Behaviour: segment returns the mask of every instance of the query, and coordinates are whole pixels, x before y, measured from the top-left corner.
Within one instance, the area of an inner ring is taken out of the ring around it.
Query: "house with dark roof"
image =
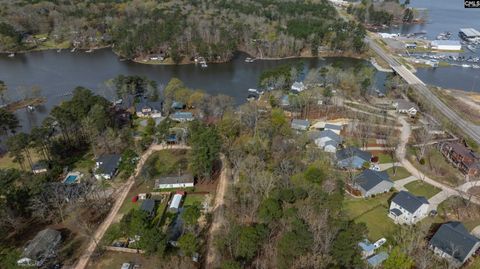
[[[369,163],[372,157],[371,153],[359,149],[355,147],[348,147],[336,152],[336,164],[339,168],[348,169],[358,169],[362,168],[365,163]]]
[[[343,140],[341,136],[340,136],[336,133],[330,130],[326,130],[322,131],[312,130],[314,131],[311,131],[307,134],[310,139],[320,148],[327,152],[335,153],[337,150],[343,142]]]
[[[39,232],[32,240],[28,242],[23,251],[17,263],[20,266],[35,266],[40,267],[49,259],[56,256],[57,249],[61,242],[62,238],[61,234],[59,231],[49,228],[47,228]]]
[[[181,110],[186,108],[186,105],[184,103],[177,101],[173,101],[171,107],[172,109],[177,110]]]
[[[420,196],[416,196],[406,191],[401,191],[392,199],[388,215],[395,223],[400,224],[414,224],[426,217],[428,213],[429,204],[428,200],[424,197]]]
[[[183,188],[187,188],[194,187],[194,178],[192,174],[182,174],[184,175],[176,176],[168,176],[162,177],[156,180],[155,181],[155,189],[162,189]]]
[[[309,126],[310,126],[310,122],[307,120],[297,119],[293,119],[291,122],[291,128],[298,131],[304,131],[308,130]]]
[[[369,169],[367,169],[355,177],[353,182],[351,185],[352,188],[359,191],[363,197],[371,197],[369,196],[385,193],[390,191],[393,187],[394,183],[390,179],[388,173],[385,171],[376,171]]]
[[[367,259],[367,262],[371,267],[376,268],[380,266],[384,261],[388,259],[389,256],[387,252],[384,251],[379,253],[378,254],[371,257]]]
[[[190,112],[178,112],[178,111],[170,115],[170,119],[171,119],[178,122],[186,122],[193,121],[194,119],[194,117],[192,113]]]
[[[139,103],[138,102],[135,106],[135,111],[137,116],[140,117],[144,117],[159,118],[162,116],[161,112],[163,103],[160,101],[151,101],[146,98],[142,98]]]
[[[95,178],[99,179],[112,179],[115,175],[116,173],[121,160],[121,156],[117,154],[107,154],[99,157],[96,161],[96,166],[94,170],[94,174]]]
[[[38,174],[47,172],[48,166],[46,162],[44,161],[38,161],[32,165],[32,171],[34,174]]]
[[[430,240],[429,243],[429,248],[433,250],[435,254],[439,255],[441,257],[449,260],[450,262],[459,267],[465,263],[477,250],[480,246],[480,240],[469,233],[463,224],[459,222],[451,222],[442,224]]]
[[[469,176],[475,176],[480,174],[480,157],[471,150],[466,147],[460,143],[456,142],[445,142],[440,145],[440,150],[444,156],[446,158],[456,167],[463,173]]]
[[[155,209],[156,201],[153,199],[144,199],[140,207],[140,211],[141,210],[147,213],[148,216],[151,217],[155,215]]]

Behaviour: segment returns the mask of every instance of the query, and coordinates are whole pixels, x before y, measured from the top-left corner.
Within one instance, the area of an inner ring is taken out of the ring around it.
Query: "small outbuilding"
[[[155,211],[156,201],[153,199],[144,199],[140,207],[140,211],[141,210],[147,213],[149,217],[151,217],[155,215]]]
[[[34,174],[38,174],[47,172],[48,166],[46,162],[44,161],[40,161],[35,163],[32,165],[32,171]]]
[[[181,203],[183,198],[183,194],[176,192],[178,193],[174,194],[172,198],[170,203],[169,210],[171,212],[177,213],[180,208]]]

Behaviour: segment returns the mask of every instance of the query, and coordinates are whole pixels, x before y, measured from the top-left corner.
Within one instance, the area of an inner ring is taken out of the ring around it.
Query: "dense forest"
[[[386,25],[388,26],[395,23],[410,23],[414,20],[415,14],[414,9],[408,8],[409,0],[405,1],[401,4],[399,0],[390,0],[380,1],[364,0],[360,3],[355,5],[351,4],[347,9],[347,12],[355,16],[357,20],[363,23],[374,26],[381,26]]]
[[[243,50],[259,57],[279,57],[305,55],[317,55],[320,49],[360,52],[364,49],[363,38],[365,34],[364,28],[359,24],[342,20],[333,6],[325,0],[317,1],[235,0],[231,1],[222,0],[128,1],[64,1],[0,0],[0,50],[10,52],[41,48],[75,47],[86,48],[113,46],[115,51],[127,58],[144,58],[150,55],[159,55],[166,57],[177,63],[199,56],[204,57],[209,61],[224,61],[230,59],[236,50]]]

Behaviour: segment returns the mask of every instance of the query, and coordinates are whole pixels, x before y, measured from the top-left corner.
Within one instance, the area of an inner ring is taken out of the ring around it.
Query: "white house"
[[[189,174],[183,174],[185,175],[177,176],[169,176],[160,178],[155,181],[155,189],[163,189],[182,188],[187,188],[194,187],[194,180],[193,175]]]
[[[414,224],[426,217],[428,213],[429,204],[428,200],[424,197],[416,196],[406,191],[401,191],[392,199],[388,215],[395,223],[400,224]]]
[[[460,51],[462,48],[460,41],[456,40],[432,40],[430,44],[432,49],[438,50],[451,51]]]
[[[342,144],[343,140],[341,136],[330,130],[319,131],[315,130],[308,133],[308,137],[315,143],[317,147],[324,150],[324,151],[333,153],[336,152],[340,145]]]
[[[392,104],[398,113],[407,114],[411,116],[415,116],[419,110],[417,106],[413,103],[409,101],[402,99],[398,99],[394,101],[393,102]]]
[[[291,91],[298,92],[298,93],[303,91],[307,88],[306,87],[303,82],[294,82],[291,87]]]
[[[433,250],[435,254],[450,261],[454,265],[459,267],[465,263],[480,247],[480,240],[470,234],[470,233],[461,222],[449,222],[441,225],[429,242],[429,248]]]

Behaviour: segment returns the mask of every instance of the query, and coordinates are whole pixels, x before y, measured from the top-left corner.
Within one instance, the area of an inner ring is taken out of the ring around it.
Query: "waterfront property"
[[[298,131],[304,131],[308,130],[309,126],[310,126],[310,122],[307,120],[297,119],[293,119],[291,122],[291,128]]]
[[[99,157],[96,161],[96,165],[94,173],[95,178],[100,179],[112,179],[115,175],[116,173],[121,160],[121,156],[117,154],[107,154]]]
[[[388,173],[384,171],[375,171],[370,169],[366,169],[361,173],[354,178],[353,183],[350,184],[350,187],[354,190],[358,191],[362,197],[367,197],[388,192],[392,189],[394,184],[390,179]]]
[[[363,167],[365,163],[370,163],[370,161],[372,156],[369,152],[361,150],[355,147],[349,147],[336,152],[336,163],[339,168],[348,169],[359,169]]]
[[[465,263],[480,247],[480,240],[470,234],[462,223],[454,221],[454,222],[445,223],[441,225],[429,242],[429,246],[437,255],[450,261],[454,265],[459,267]]]
[[[156,180],[155,181],[155,189],[162,189],[183,188],[189,188],[194,187],[194,178],[192,174],[182,174],[184,175],[174,176],[170,176],[162,177]]]
[[[480,39],[480,32],[473,28],[461,28],[459,32],[459,36],[466,41],[473,42],[479,41]]]
[[[462,47],[461,43],[459,41],[455,40],[432,40],[430,44],[431,48],[435,50],[454,51],[460,51]]]
[[[393,219],[395,223],[400,224],[414,224],[426,217],[428,213],[429,204],[428,200],[424,197],[416,196],[406,191],[400,191],[392,200],[390,206],[388,216]]]
[[[17,263],[20,266],[29,266],[40,267],[50,258],[54,257],[62,239],[61,233],[59,231],[52,229],[48,228],[39,232],[25,247]]]
[[[477,176],[480,172],[480,157],[474,152],[463,145],[457,142],[446,142],[441,144],[440,145],[440,150],[444,157],[449,161],[463,173],[469,176]]]
[[[410,116],[414,116],[418,113],[419,109],[417,105],[407,100],[401,99],[396,99],[398,100],[394,100],[392,104],[398,113],[407,114]]]
[[[135,105],[135,109],[137,117],[146,117],[157,118],[161,117],[162,106],[162,102],[160,101],[150,101],[146,98],[142,98],[140,102]]]
[[[178,122],[186,122],[193,121],[194,119],[193,114],[190,112],[178,112],[178,111],[170,115],[170,119],[171,119]]]

